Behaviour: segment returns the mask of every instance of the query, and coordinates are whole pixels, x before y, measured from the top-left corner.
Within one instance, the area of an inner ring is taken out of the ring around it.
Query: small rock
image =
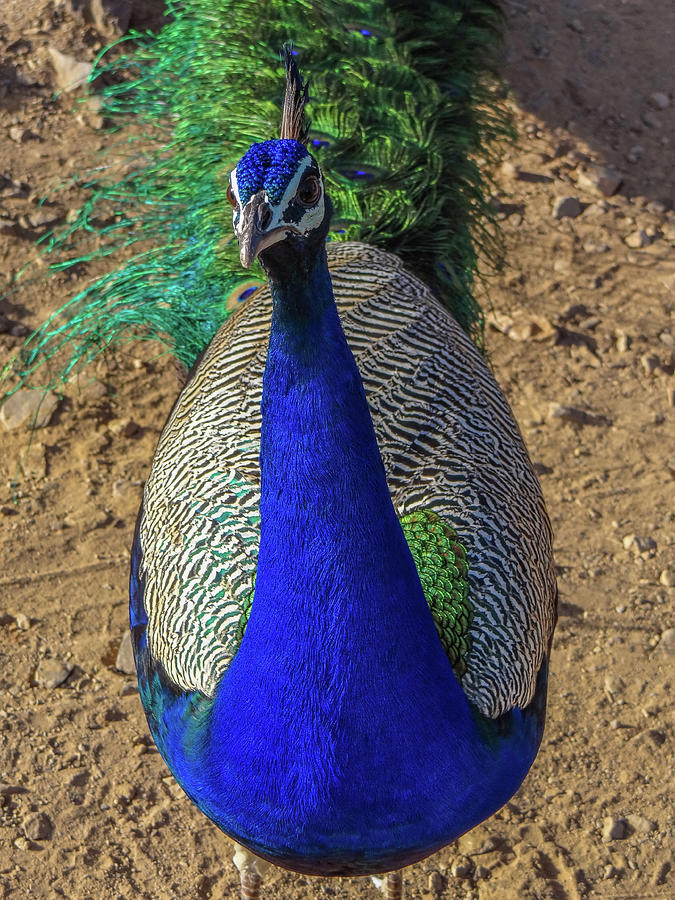
[[[628,550],[632,550],[637,553],[642,553],[656,550],[657,546],[656,541],[648,537],[631,534],[623,537],[622,542],[624,549]]]
[[[27,851],[32,849],[32,843],[26,838],[22,836],[16,838],[13,843],[16,848],[22,851]]]
[[[473,876],[475,880],[482,880],[490,876],[490,869],[487,867],[482,865],[478,865],[475,870]]]
[[[116,669],[121,672],[128,675],[132,675],[136,674],[136,669],[131,639],[131,635],[130,631],[126,631],[121,641],[118,652],[115,665]]]
[[[439,894],[443,891],[444,885],[444,880],[439,871],[434,871],[429,874],[428,881],[428,889],[435,894]]]
[[[626,820],[622,818],[612,817],[606,817],[603,821],[602,840],[606,843],[616,840],[621,840],[625,838],[626,834]]]
[[[26,788],[20,785],[16,785],[2,782],[0,782],[0,797],[8,797],[10,796],[24,794],[28,792]]]
[[[645,110],[641,115],[641,119],[644,124],[651,128],[656,129],[661,128],[661,122],[655,114],[649,110]]]
[[[651,105],[658,109],[663,110],[669,107],[670,101],[668,94],[661,92],[655,92],[650,95],[649,101]]]
[[[675,628],[669,628],[662,632],[660,638],[657,650],[670,656],[675,654]]]
[[[625,817],[627,821],[634,831],[640,834],[647,834],[656,829],[657,826],[655,822],[642,816],[630,814]]]
[[[672,570],[664,569],[659,576],[659,583],[667,587],[675,587],[675,574]]]
[[[665,860],[657,864],[651,879],[651,883],[656,886],[665,884],[672,867],[672,864],[670,860]]]
[[[80,61],[69,55],[62,53],[54,47],[48,47],[56,75],[56,82],[59,89],[65,92],[71,92],[86,84],[93,68],[93,63]]]
[[[634,164],[640,161],[644,155],[644,147],[641,145],[636,145],[631,148],[627,154],[626,158],[630,163]]]
[[[569,422],[578,425],[596,425],[605,424],[606,420],[601,416],[576,407],[558,404],[552,404],[549,409],[548,419],[565,422]]]
[[[654,374],[654,372],[660,369],[662,365],[661,360],[657,355],[646,353],[640,357],[640,363],[645,374],[649,376]]]
[[[471,860],[467,858],[461,858],[454,862],[451,868],[452,875],[457,878],[468,878],[471,874],[473,867]]]
[[[13,430],[25,425],[30,428],[40,428],[48,425],[54,412],[58,406],[58,399],[52,391],[42,392],[35,390],[20,388],[8,397],[4,402],[0,411],[0,420],[7,430]]]
[[[88,0],[88,17],[92,22],[99,33],[109,37],[118,37],[123,35],[128,31],[132,10],[133,0]]]
[[[646,729],[631,739],[631,744],[634,744],[638,746],[646,746],[649,748],[658,748],[662,747],[666,740],[665,734],[655,729]]]
[[[45,477],[47,472],[47,466],[44,443],[36,442],[32,442],[24,450],[21,454],[21,468],[26,477],[39,479]]]
[[[61,211],[57,209],[49,208],[43,206],[26,217],[29,226],[34,229],[47,229],[57,224],[64,219]]]
[[[120,691],[120,697],[125,697],[138,694],[139,692],[137,683],[131,682],[126,682],[122,687]]]
[[[30,622],[27,616],[22,613],[18,613],[14,618],[17,627],[21,630],[25,631],[29,630],[30,626]]]
[[[613,878],[618,874],[618,871],[613,864],[608,864],[605,868],[603,874],[603,880],[609,880]]]
[[[555,199],[553,207],[552,214],[554,219],[571,218],[575,218],[581,214],[582,208],[579,200],[575,197],[567,196],[569,197],[559,197]]]
[[[73,670],[73,666],[67,663],[57,659],[44,659],[39,663],[35,672],[34,679],[35,684],[50,689],[52,689],[64,683]]]
[[[34,841],[48,840],[51,836],[53,831],[53,826],[49,817],[44,813],[35,813],[28,816],[23,823],[23,829],[26,836],[29,840]]]
[[[25,129],[19,125],[10,126],[8,134],[11,140],[17,143],[24,143],[35,136],[29,129]]]
[[[610,168],[599,166],[592,166],[579,174],[578,183],[581,187],[587,187],[597,191],[608,197],[612,196],[617,192],[621,185],[623,180],[622,175]]]
[[[638,229],[627,236],[624,240],[625,244],[632,249],[638,249],[649,245],[651,242],[649,237],[644,229]]]
[[[138,435],[141,431],[141,427],[134,420],[129,420],[125,426],[122,433],[123,433],[124,437],[130,438]]]
[[[617,352],[622,353],[627,352],[630,346],[630,336],[623,332],[617,329],[616,334],[616,348]]]
[[[582,23],[579,19],[575,18],[567,23],[567,26],[573,31],[580,34],[584,32],[584,28]]]
[[[90,778],[90,774],[88,770],[82,769],[71,776],[69,783],[70,787],[84,787],[88,782]]]
[[[675,347],[675,337],[668,331],[664,331],[659,334],[659,340],[665,345],[669,347]]]

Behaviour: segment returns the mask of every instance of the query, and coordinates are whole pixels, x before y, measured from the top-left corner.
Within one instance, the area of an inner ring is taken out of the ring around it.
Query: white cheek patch
[[[278,204],[273,205],[265,191],[265,200],[268,202],[273,215],[266,231],[284,227],[290,232],[298,232],[304,236],[320,225],[323,220],[325,212],[325,207],[323,185],[321,174],[317,173],[321,188],[321,194],[315,206],[305,210],[299,221],[292,215],[291,208],[301,181],[308,171],[314,167],[314,162],[308,154],[299,164],[295,173]],[[237,207],[233,211],[233,226],[236,233],[240,234],[238,226],[241,221],[241,214],[242,206],[235,167],[230,174],[230,183],[233,195],[237,202]]]
[[[294,201],[300,184],[307,172],[315,168],[315,163],[308,154],[300,163],[279,204],[274,216],[275,223],[278,219],[279,225],[286,225],[293,230],[305,235],[320,225],[324,218],[325,208],[323,185],[321,173],[315,172],[321,187],[320,196],[315,206],[306,209],[299,220],[293,221],[294,217],[289,216],[290,208]]]
[[[242,206],[239,191],[236,172],[236,167],[230,174],[230,184],[232,192],[236,201],[237,205],[233,210],[233,227],[237,233],[237,228],[241,215],[241,210]]]

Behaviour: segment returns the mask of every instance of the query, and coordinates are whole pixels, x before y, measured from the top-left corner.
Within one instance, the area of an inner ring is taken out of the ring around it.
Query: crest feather
[[[303,82],[293,55],[293,47],[291,42],[283,46],[283,57],[286,73],[286,85],[279,138],[295,140],[306,145],[309,135],[309,124],[305,116],[305,107],[309,100],[308,90],[309,82]]]

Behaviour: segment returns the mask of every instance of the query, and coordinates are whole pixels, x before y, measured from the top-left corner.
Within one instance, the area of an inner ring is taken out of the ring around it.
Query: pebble
[[[616,335],[616,348],[617,352],[622,353],[627,352],[630,346],[630,336],[621,331],[617,330]]]
[[[428,889],[434,893],[439,894],[443,891],[444,885],[444,880],[442,875],[438,871],[434,871],[429,874],[428,881]]]
[[[20,630],[25,631],[29,630],[30,626],[30,621],[26,615],[22,613],[18,613],[14,618],[16,625]]]
[[[624,240],[625,244],[632,249],[638,249],[649,245],[651,242],[649,237],[644,229],[638,229],[627,236]]]
[[[661,92],[655,92],[650,95],[649,101],[651,105],[658,109],[663,110],[669,107],[670,101],[668,94]]]
[[[130,631],[126,631],[120,643],[115,665],[116,669],[121,672],[128,675],[132,675],[136,674],[136,669],[131,639],[131,635]]]
[[[627,822],[635,832],[645,835],[656,829],[657,825],[655,822],[640,815],[629,814],[626,817]]]
[[[565,197],[557,197],[554,202],[553,206],[552,215],[554,219],[571,218],[575,218],[581,214],[582,208],[579,201],[576,197],[569,196]]]
[[[38,665],[34,677],[35,684],[52,689],[64,683],[73,670],[73,666],[58,659],[43,659]]]
[[[490,870],[487,866],[480,865],[475,868],[474,874],[474,880],[482,880],[486,878],[490,875]]]
[[[27,216],[26,221],[29,226],[34,229],[47,229],[59,223],[63,218],[63,214],[59,209],[49,208],[43,206]]]
[[[17,143],[24,143],[29,140],[35,138],[36,136],[30,129],[26,129],[19,125],[10,126],[8,134],[11,140]]]
[[[657,546],[656,542],[652,538],[633,534],[629,534],[622,537],[622,543],[625,550],[632,550],[637,553],[642,553],[656,550]]]
[[[671,863],[669,860],[665,860],[657,865],[651,879],[651,883],[656,886],[665,884],[671,870]]]
[[[636,145],[630,149],[626,156],[628,162],[634,164],[640,161],[644,155],[644,147],[641,145]]]
[[[641,115],[641,119],[644,124],[651,128],[656,129],[661,128],[661,122],[655,114],[650,110],[645,110]]]
[[[647,746],[649,749],[662,747],[666,740],[666,736],[661,732],[656,729],[647,729],[634,736],[631,740],[631,744],[638,746]]]
[[[659,578],[659,583],[667,587],[675,587],[675,574],[672,570],[665,569],[660,572]]]
[[[32,442],[21,452],[21,469],[26,477],[40,479],[45,477],[47,473],[47,466],[45,445],[39,442]]]
[[[457,878],[465,878],[469,877],[472,871],[473,865],[470,859],[466,858],[461,858],[454,862],[451,868],[452,875]]]
[[[660,638],[658,646],[659,651],[668,655],[675,655],[675,628],[669,628],[662,632]]]
[[[626,819],[615,817],[606,817],[603,821],[602,840],[606,843],[616,840],[621,840],[625,838],[626,834]]]
[[[35,390],[20,388],[8,397],[4,402],[0,411],[0,420],[7,430],[13,430],[25,425],[30,428],[40,428],[48,425],[59,403],[58,399],[52,391],[42,392]]]
[[[654,372],[660,369],[662,365],[660,357],[650,353],[645,353],[640,358],[640,363],[645,374],[649,376],[654,374]]]
[[[48,840],[51,836],[53,831],[53,826],[51,820],[46,814],[41,812],[29,815],[23,822],[23,829],[26,836],[29,840],[34,841]]]
[[[549,409],[548,418],[555,421],[568,422],[579,425],[599,425],[605,423],[605,419],[601,416],[597,415],[576,407],[558,404],[552,404]]]
[[[87,7],[87,18],[90,18],[99,33],[109,37],[120,37],[126,33],[129,27],[132,12],[133,0],[88,0]]]
[[[71,92],[86,84],[93,67],[92,62],[78,61],[75,57],[62,53],[54,47],[47,47],[49,52],[56,75],[56,82],[59,89],[65,92]]]
[[[28,792],[26,788],[20,785],[16,785],[2,782],[0,782],[0,797],[8,797],[10,796],[24,794]]]
[[[608,197],[613,196],[621,186],[623,179],[622,175],[611,168],[599,166],[592,166],[578,174],[578,184],[582,187],[586,187],[597,191]]]

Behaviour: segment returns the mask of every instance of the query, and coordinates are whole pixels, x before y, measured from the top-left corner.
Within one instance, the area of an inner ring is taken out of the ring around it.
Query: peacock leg
[[[259,894],[262,881],[256,870],[250,869],[246,869],[240,874],[241,884],[241,900],[259,900]]]
[[[259,900],[260,889],[262,884],[262,877],[270,866],[270,864],[256,856],[244,847],[235,842],[235,852],[233,860],[240,873],[241,893],[241,900]]]
[[[384,880],[383,891],[385,900],[401,900],[402,896],[402,874],[401,870],[388,873],[387,874]]]
[[[397,870],[386,874],[382,876],[371,876],[371,879],[377,888],[383,893],[385,900],[401,900],[402,896],[402,870]]]

